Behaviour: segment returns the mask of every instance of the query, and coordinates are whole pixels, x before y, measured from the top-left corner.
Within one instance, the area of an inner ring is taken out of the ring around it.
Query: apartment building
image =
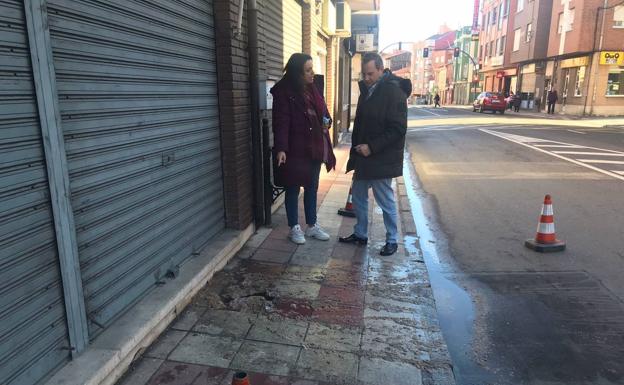
[[[564,0],[553,2],[547,52],[549,59],[546,64],[544,85],[549,89],[557,90],[559,97],[559,103],[555,112],[577,115],[624,115],[624,6],[621,2],[598,0]]]
[[[513,30],[513,16],[523,11],[527,0],[485,0],[481,8],[481,22],[479,38],[479,57],[481,84],[481,90],[507,93],[517,88],[517,66],[510,63],[510,55],[513,45],[511,34]]]
[[[472,26],[467,26],[457,30],[454,46],[460,49],[459,57],[455,58],[453,70],[454,71],[453,88],[453,104],[470,104],[474,99],[479,89],[478,84],[478,74],[475,80],[475,63],[478,53],[479,44],[478,43],[478,35]]]

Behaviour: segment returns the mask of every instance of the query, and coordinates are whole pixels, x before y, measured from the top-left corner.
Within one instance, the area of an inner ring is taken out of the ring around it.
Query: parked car
[[[473,103],[473,112],[478,111],[482,113],[485,111],[491,111],[494,113],[499,112],[504,115],[506,107],[505,97],[501,93],[491,92],[482,92],[478,96]]]

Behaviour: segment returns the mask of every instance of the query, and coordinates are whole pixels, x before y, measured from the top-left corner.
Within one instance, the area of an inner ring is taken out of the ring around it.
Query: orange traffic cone
[[[535,239],[530,239],[525,242],[525,246],[537,252],[550,252],[563,251],[567,245],[563,241],[556,239],[554,220],[553,208],[550,195],[546,195],[544,201]]]
[[[344,209],[339,209],[338,212],[339,215],[350,217],[355,217],[355,212],[353,211],[352,194],[352,188],[350,187],[347,201]]]
[[[246,372],[237,372],[233,375],[232,384],[233,385],[250,385],[249,378]]]

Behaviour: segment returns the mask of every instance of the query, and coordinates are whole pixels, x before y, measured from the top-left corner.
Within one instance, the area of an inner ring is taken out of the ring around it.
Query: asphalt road
[[[478,114],[464,108],[410,108],[410,126],[407,138],[414,188],[412,203],[423,250],[430,272],[444,334],[450,349],[459,385],[506,384],[624,384],[624,128],[591,128],[592,122],[530,118],[509,114],[504,115]],[[541,255],[524,247],[524,240],[534,237],[544,194],[552,194],[557,235],[568,244],[565,252]]]

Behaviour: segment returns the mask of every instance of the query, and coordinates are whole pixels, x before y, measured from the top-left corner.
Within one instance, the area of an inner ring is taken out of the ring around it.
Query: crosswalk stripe
[[[533,145],[536,147],[553,148],[585,148],[587,147],[576,145],[572,145],[548,144],[537,144]]]
[[[580,155],[604,156],[623,157],[624,157],[624,153],[611,153],[603,152],[605,153],[599,152],[593,152],[571,151],[553,151],[554,153],[559,154]]]
[[[624,171],[616,170],[611,170],[609,171],[617,174],[622,175],[624,176]]]
[[[578,161],[583,162],[589,163],[604,164],[624,164],[624,161],[617,161],[607,160],[587,159],[578,159]]]

